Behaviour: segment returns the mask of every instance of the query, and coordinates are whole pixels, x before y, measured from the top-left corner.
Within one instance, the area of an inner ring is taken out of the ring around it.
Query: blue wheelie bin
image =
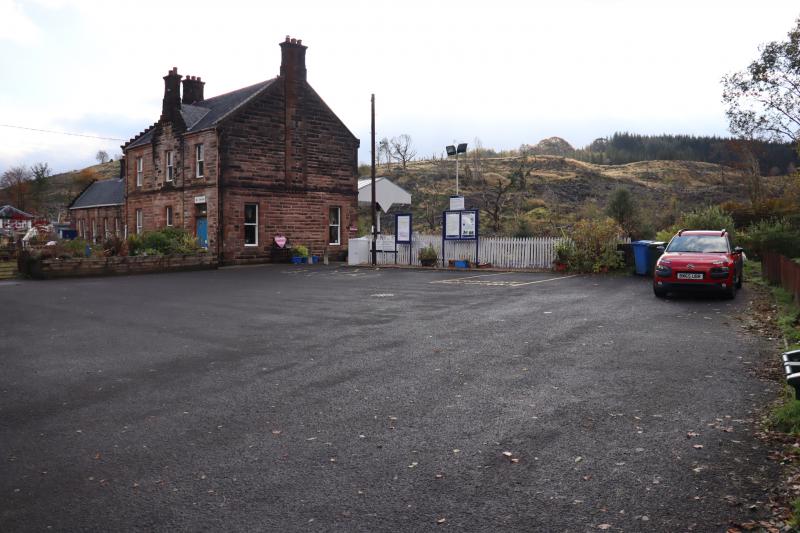
[[[631,243],[633,249],[635,268],[635,273],[638,275],[648,275],[649,263],[649,245],[654,241],[646,240],[639,240]]]

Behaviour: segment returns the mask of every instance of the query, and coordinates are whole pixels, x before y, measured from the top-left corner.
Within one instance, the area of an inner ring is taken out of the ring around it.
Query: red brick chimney
[[[280,69],[280,75],[290,79],[306,80],[305,54],[307,47],[302,44],[302,40],[291,38],[287,35],[285,41],[279,44],[282,50],[282,61]]]
[[[177,67],[173,67],[166,76],[163,77],[165,86],[164,95],[162,105],[162,117],[175,118],[179,113],[181,106],[181,101],[180,88],[182,76],[178,74]]]
[[[205,82],[201,81],[201,77],[188,76],[182,81],[183,87],[183,91],[182,104],[192,104],[204,100],[204,88]]]
[[[302,45],[302,40],[291,38],[287,35],[285,41],[280,44],[282,52],[282,61],[280,69],[280,76],[283,80],[284,90],[284,138],[285,142],[284,149],[285,162],[284,163],[285,183],[288,188],[298,187],[301,176],[305,176],[305,168],[303,158],[297,159],[297,147],[301,142],[301,136],[297,130],[302,128],[302,122],[297,118],[298,100],[302,91],[302,85],[306,79],[305,54],[307,47]]]

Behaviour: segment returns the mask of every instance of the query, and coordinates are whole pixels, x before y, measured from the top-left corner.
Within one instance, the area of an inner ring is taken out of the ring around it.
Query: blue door
[[[196,220],[196,233],[199,244],[204,248],[208,249],[207,223],[207,217],[198,217]]]

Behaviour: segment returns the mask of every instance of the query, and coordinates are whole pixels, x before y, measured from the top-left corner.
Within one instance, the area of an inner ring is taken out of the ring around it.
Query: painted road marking
[[[432,281],[428,283],[453,284],[473,285],[492,286],[517,287],[567,279],[578,276],[578,274],[557,277],[527,282],[523,281],[509,280],[497,280],[475,279],[484,277],[508,274],[510,273],[488,274]]]

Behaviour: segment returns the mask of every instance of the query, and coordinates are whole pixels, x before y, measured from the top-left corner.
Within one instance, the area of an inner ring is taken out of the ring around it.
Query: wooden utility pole
[[[371,96],[371,209],[372,231],[373,235],[372,244],[372,255],[371,259],[372,265],[377,265],[377,224],[376,215],[377,211],[376,192],[376,165],[375,142],[375,96],[373,92]]]

